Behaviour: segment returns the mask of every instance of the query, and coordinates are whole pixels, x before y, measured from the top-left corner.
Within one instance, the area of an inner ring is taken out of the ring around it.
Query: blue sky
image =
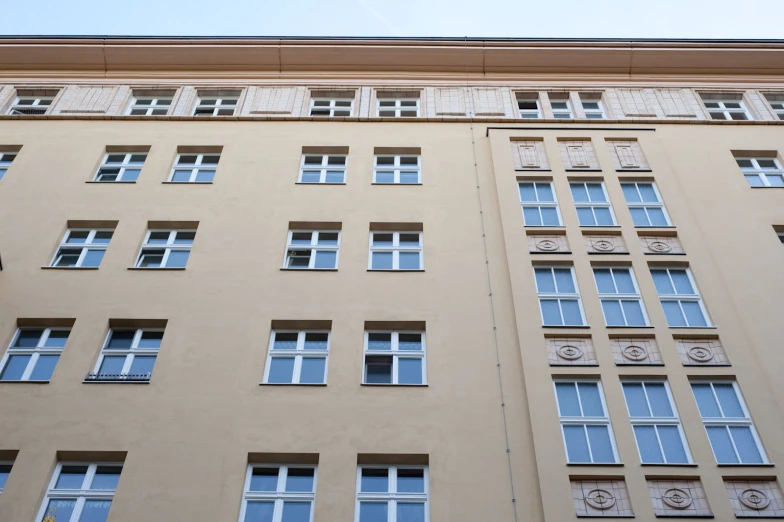
[[[219,0],[135,0],[128,2],[117,0],[37,0],[5,2],[0,20],[0,34],[9,35],[71,35],[288,36],[417,36],[667,38],[784,38],[784,0],[603,0]]]

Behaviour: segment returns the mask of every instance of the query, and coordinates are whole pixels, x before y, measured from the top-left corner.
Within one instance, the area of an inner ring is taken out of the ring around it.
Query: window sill
[[[89,180],[84,183],[99,184],[133,184],[138,183],[135,181],[103,181],[93,180]]]
[[[778,186],[750,186],[750,188],[755,189],[780,189],[784,188],[784,187]]]
[[[602,467],[623,467],[624,463],[621,462],[617,463],[571,463],[567,462],[567,466],[573,466],[571,467],[579,466]]]
[[[113,384],[128,385],[136,385],[140,384],[145,385],[150,384],[150,380],[139,380],[135,381],[131,380],[104,380],[96,379],[94,380],[83,380],[82,383],[85,384],[102,384],[109,385]]]
[[[261,382],[263,383],[259,383],[259,386],[284,387],[326,387],[328,383],[267,383]]]
[[[698,330],[702,329],[709,330],[715,330],[718,328],[715,326],[692,326],[694,327],[686,326],[668,326],[668,329],[672,331],[673,330],[681,329],[688,330]]]
[[[41,266],[41,269],[50,270],[98,270],[100,267],[81,267],[51,266]]]
[[[646,467],[679,467],[694,468],[698,467],[698,463],[673,463],[669,464],[665,463],[641,463],[641,466]]]
[[[279,271],[303,272],[336,272],[339,270],[336,268],[297,268],[281,267]]]
[[[563,225],[525,225],[524,223],[523,227],[529,229],[536,229],[540,230],[545,229],[551,229],[561,231],[559,230],[564,230],[567,228]]]
[[[371,272],[423,272],[426,270],[422,269],[369,269],[366,271]]]
[[[590,325],[542,325],[543,328],[548,328],[569,329],[590,329]]]
[[[672,225],[668,225],[664,226],[635,226],[635,229],[640,230],[650,231],[654,231],[658,229],[667,230],[672,230],[677,228],[676,226]]]
[[[717,464],[718,467],[737,468],[743,467],[766,468],[770,468],[775,467],[775,463],[760,463],[754,464],[750,463],[746,464],[740,464],[727,463],[723,464]]]
[[[635,515],[598,515],[600,514],[594,515],[581,515],[579,514],[575,516],[578,518],[635,518]]]
[[[515,172],[552,172],[552,169],[534,168],[524,168],[520,169],[515,169]]]
[[[421,186],[424,184],[420,183],[382,183],[372,182],[371,185],[376,186]]]
[[[529,254],[534,255],[550,255],[548,254],[557,255],[571,254],[574,252],[570,251],[529,251]]]
[[[602,172],[602,169],[580,168],[568,168],[564,170],[567,172]]]
[[[25,384],[46,384],[50,383],[50,380],[0,380],[0,384],[4,383]]]
[[[163,181],[162,184],[169,185],[207,185],[215,183],[211,181],[207,182],[201,182],[197,181],[191,182],[181,182],[167,181]]]
[[[297,185],[346,185],[346,182],[337,183],[333,183],[309,182],[303,182],[299,181],[294,183]]]
[[[616,169],[616,172],[631,173],[641,172],[645,172],[647,173],[652,172],[652,169],[648,168],[647,169],[637,168],[638,169],[633,168],[630,168],[626,169]]]
[[[149,271],[183,271],[187,268],[183,267],[127,267],[128,270]]]
[[[418,388],[425,388],[429,386],[428,384],[394,384],[372,383],[361,383],[361,386],[366,387],[395,387]]]
[[[611,329],[621,329],[625,328],[638,330],[636,329],[654,329],[655,327],[651,325],[638,326],[620,325],[606,325],[606,328]]]
[[[622,227],[619,225],[580,225],[581,230],[582,229],[612,229],[614,230],[619,229]]]
[[[716,517],[712,514],[704,514],[700,515],[696,514],[681,515],[677,514],[669,515],[662,515],[658,514],[654,516],[657,518],[672,518],[676,519],[689,518],[712,519]],[[758,516],[754,518],[759,518]]]

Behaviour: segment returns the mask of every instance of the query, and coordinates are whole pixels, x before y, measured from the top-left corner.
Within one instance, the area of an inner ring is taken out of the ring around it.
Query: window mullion
[[[129,374],[135,355],[132,351],[129,351],[129,352],[126,356],[123,366],[120,372],[121,375],[125,375]]]
[[[80,493],[77,497],[75,506],[70,519],[71,522],[77,522],[81,518],[81,514],[84,508],[84,505],[86,500],[84,496]]]
[[[30,354],[31,356],[25,369],[25,370],[19,380],[29,380],[32,373],[36,365],[40,355],[37,348]]]

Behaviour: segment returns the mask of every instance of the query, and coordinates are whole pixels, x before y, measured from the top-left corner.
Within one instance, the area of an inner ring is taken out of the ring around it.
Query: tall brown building
[[[784,277],[784,42],[382,39],[0,38],[0,339],[0,522],[566,522],[581,517],[687,518],[784,517],[779,467],[784,461]]]

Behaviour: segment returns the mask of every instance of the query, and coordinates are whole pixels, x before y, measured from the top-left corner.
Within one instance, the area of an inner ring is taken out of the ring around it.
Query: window
[[[635,227],[663,227],[672,225],[665,209],[660,195],[654,183],[650,182],[626,182],[621,184],[622,189],[630,212],[634,223]]]
[[[195,116],[233,116],[237,107],[239,96],[224,96],[199,98],[193,114]]]
[[[2,492],[8,479],[13,466],[12,463],[5,462],[0,464],[0,494]]]
[[[420,155],[376,155],[373,179],[373,183],[380,184],[421,184],[421,176]]]
[[[586,119],[605,119],[605,114],[602,102],[599,98],[587,98],[581,95],[580,100]]]
[[[706,311],[697,290],[689,269],[665,268],[667,269],[651,269],[651,273],[663,308],[670,327],[706,327],[710,325]]]
[[[691,385],[717,464],[756,464],[767,463],[767,459],[736,382],[692,382]]]
[[[0,152],[0,179],[2,179],[13,161],[16,157],[18,153],[16,152]]]
[[[622,387],[642,464],[683,464],[692,463],[674,403],[667,382],[623,382]]]
[[[365,331],[364,371],[363,384],[421,385],[426,383],[425,342],[425,333],[409,331]]]
[[[386,97],[378,99],[377,103],[378,117],[419,117],[420,103],[419,98],[399,98]]]
[[[265,373],[263,382],[270,384],[326,384],[326,378],[329,350],[330,331],[305,330],[297,331],[283,331],[277,330],[272,332]]]
[[[519,190],[525,226],[562,226],[561,218],[555,193],[553,189],[552,182],[546,181],[539,182],[519,182]]]
[[[146,382],[150,380],[164,333],[164,329],[138,329],[112,328],[109,334],[93,371],[86,376],[87,381],[106,381]]]
[[[648,326],[647,317],[632,270],[628,268],[594,268],[594,276],[605,320],[607,326]]]
[[[101,182],[135,182],[138,178],[141,169],[147,157],[147,152],[139,152],[135,153],[107,153],[96,174],[94,181]]]
[[[337,269],[340,237],[340,231],[312,231],[290,230],[288,234],[286,257],[283,268],[298,269]]]
[[[746,109],[743,101],[739,99],[733,100],[703,100],[711,118],[715,120],[750,120],[752,119]]]
[[[0,381],[41,381],[46,382],[50,380],[70,333],[70,328],[29,328],[25,327],[18,329],[2,361],[2,373],[0,373]]]
[[[310,116],[319,116],[332,117],[351,116],[353,108],[353,98],[312,98],[310,104]]]
[[[614,463],[618,462],[613,434],[599,381],[573,381],[563,382],[555,381],[555,388],[563,437],[567,456],[567,463],[574,464]]]
[[[54,96],[18,96],[14,101],[7,114],[14,115],[42,115],[46,114],[54,99]]]
[[[771,107],[776,115],[780,120],[784,120],[784,96],[780,95],[770,95],[766,96]]]
[[[114,229],[68,229],[50,265],[54,267],[99,267],[113,234]]]
[[[43,504],[36,520],[38,522],[103,522],[107,520],[122,469],[122,464],[83,464],[59,463],[50,484]]]
[[[750,187],[784,187],[784,171],[776,158],[770,157],[760,157],[756,158],[736,158],[737,163],[744,175]]]
[[[585,326],[585,321],[582,306],[572,267],[565,268],[555,267],[534,267],[536,284],[543,324],[547,326]]]
[[[541,109],[537,95],[535,94],[519,93],[517,99],[517,104],[519,112],[519,117],[525,119],[537,119],[541,118]]]
[[[428,468],[420,466],[359,466],[357,476],[357,497],[355,511],[355,522],[424,522],[429,520],[428,481]]]
[[[315,466],[301,465],[250,465],[247,471],[242,505],[239,522],[311,522],[313,518],[313,505],[315,498],[315,491],[317,470]]]
[[[603,182],[571,182],[570,186],[573,199],[576,209],[580,226],[612,226],[616,225],[614,214]]]
[[[136,96],[133,99],[128,111],[128,115],[141,116],[163,116],[167,115],[173,100],[172,96],[166,97]]]
[[[574,116],[572,116],[571,104],[568,98],[558,99],[552,99],[552,96],[550,102],[554,118],[559,119],[570,119]]]
[[[220,157],[220,153],[210,154],[197,153],[195,154],[178,154],[169,181],[177,183],[212,183]]]
[[[327,154],[323,155],[303,154],[301,164],[299,182],[301,183],[340,184],[345,183],[347,156],[343,154]]]
[[[148,230],[136,264],[136,268],[185,268],[196,234],[196,230]]]
[[[369,270],[423,270],[423,255],[422,232],[386,232],[372,231],[370,243],[370,257]]]

